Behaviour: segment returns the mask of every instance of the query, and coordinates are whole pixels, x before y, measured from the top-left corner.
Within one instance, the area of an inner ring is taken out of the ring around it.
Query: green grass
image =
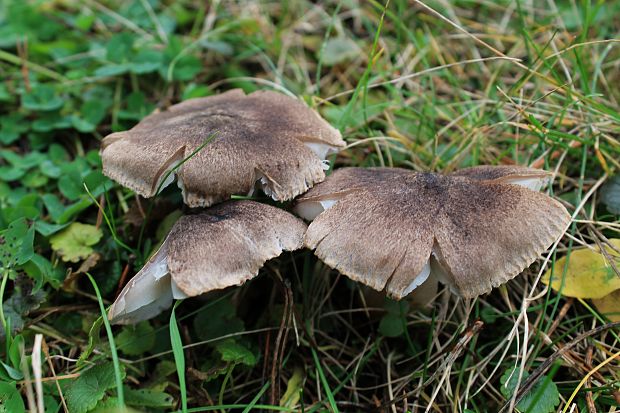
[[[18,245],[0,242],[2,333],[10,325],[10,335],[0,334],[0,385],[28,402],[19,343],[25,343],[25,356],[32,353],[35,333],[43,333],[51,356],[42,362],[45,402],[50,411],[64,411],[62,400],[85,365],[114,361],[116,385],[106,388],[102,399],[94,401],[102,411],[123,402],[137,411],[367,411],[381,407],[386,411],[498,411],[518,389],[502,388],[501,377],[516,367],[523,367],[522,383],[550,356],[577,337],[608,322],[590,301],[570,299],[540,283],[540,274],[575,248],[607,238],[620,238],[620,220],[601,203],[604,183],[620,169],[620,23],[618,2],[553,0],[545,2],[452,0],[448,1],[300,1],[208,2],[191,0],[9,1],[0,4],[0,229],[3,241],[10,236],[23,241]],[[191,299],[139,327],[105,325],[109,340],[102,339],[100,314],[160,243],[177,215],[188,212],[176,188],[166,188],[153,200],[144,200],[101,175],[100,140],[111,132],[129,129],[149,113],[186,99],[214,94],[236,87],[249,91],[272,88],[300,97],[340,129],[349,147],[334,157],[332,166],[390,166],[443,173],[478,164],[534,165],[557,173],[550,193],[565,204],[575,220],[544,266],[546,255],[505,286],[475,300],[461,300],[442,288],[433,302],[421,308],[412,302],[397,307],[324,266],[308,251],[285,254],[265,267],[258,278],[240,287]],[[545,373],[557,385],[558,409],[570,411],[569,398],[583,411],[609,411],[620,399],[618,360],[608,361],[620,348],[617,328],[589,337],[572,348]],[[91,225],[103,236],[78,262],[66,262],[49,240],[75,222]],[[296,405],[278,405],[296,370],[304,372]],[[283,296],[280,275],[290,285],[292,302]],[[346,38],[351,50],[334,52],[336,42]],[[272,355],[280,331],[282,356]],[[93,296],[87,271],[100,293]],[[545,388],[537,387],[532,397],[544,397]],[[476,320],[484,322],[482,330],[470,330]],[[586,383],[581,379],[601,365]],[[126,375],[120,387],[121,367]]]

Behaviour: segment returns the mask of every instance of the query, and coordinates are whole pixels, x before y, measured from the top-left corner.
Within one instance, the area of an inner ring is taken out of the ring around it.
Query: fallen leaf
[[[544,276],[542,281],[548,285],[553,269],[553,279],[550,286],[557,291],[561,289],[562,295],[579,298],[601,298],[620,288],[620,278],[615,272],[612,266],[596,246],[592,247],[576,250],[570,254],[565,276],[563,276],[566,261],[566,257],[560,258]],[[615,258],[616,266],[620,266],[620,254],[608,247],[604,247],[608,255]],[[611,239],[610,242],[616,249],[620,250],[620,239]]]
[[[75,284],[81,274],[83,274],[89,271],[94,267],[95,267],[101,258],[100,254],[96,252],[92,252],[80,265],[76,271],[71,271],[66,277],[63,283],[63,288],[67,291],[74,291]]]
[[[52,249],[60,255],[63,261],[77,262],[88,257],[93,251],[92,245],[98,243],[102,236],[102,231],[95,226],[76,222],[71,225],[62,231],[50,237],[50,242]]]
[[[293,374],[287,383],[287,387],[285,392],[283,396],[281,397],[279,406],[283,407],[294,408],[299,403],[301,392],[303,391],[304,373],[303,369],[299,367],[295,367]]]
[[[607,317],[610,321],[615,322],[620,321],[620,290],[617,290],[601,298],[591,300],[600,313]]]

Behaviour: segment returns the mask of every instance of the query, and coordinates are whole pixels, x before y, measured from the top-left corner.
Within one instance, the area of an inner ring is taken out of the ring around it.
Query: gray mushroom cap
[[[300,216],[314,220],[309,226],[304,242],[326,264],[344,274],[377,290],[385,290],[390,296],[399,299],[407,295],[426,280],[431,273],[462,297],[476,297],[513,278],[527,267],[559,237],[570,221],[570,215],[559,202],[546,195],[530,189],[539,187],[550,175],[544,171],[512,166],[508,167],[479,167],[465,169],[450,175],[420,173],[398,168],[342,168],[300,198],[295,209]]]
[[[167,110],[148,116],[128,131],[114,133],[103,139],[101,152],[104,174],[145,197],[154,196],[159,186],[171,183],[175,176],[183,192],[184,202],[192,207],[207,206],[229,199],[232,194],[250,195],[257,184],[269,195],[279,201],[292,199],[325,178],[325,158],[328,153],[337,151],[345,145],[340,134],[315,112],[300,101],[272,91],[259,91],[246,95],[238,88],[219,95],[189,100],[173,106]],[[186,161],[163,183],[167,173],[189,157]],[[211,139],[205,146],[200,146]],[[198,149],[197,153],[190,157]]]
[[[231,201],[210,208],[198,214],[181,217],[174,226],[160,248],[140,271],[126,285],[109,310],[108,317],[113,323],[122,324],[135,323],[155,316],[171,305],[173,298],[185,298],[243,283],[257,275],[260,269],[267,260],[277,257],[284,251],[292,251],[302,247],[306,224],[294,215],[275,207],[251,201]]]

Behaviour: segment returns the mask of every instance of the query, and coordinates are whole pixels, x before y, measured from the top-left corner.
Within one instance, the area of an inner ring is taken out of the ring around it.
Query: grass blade
[[[312,354],[319,376],[322,385],[327,395],[328,399],[332,412],[337,413],[339,412],[333,393],[330,388],[315,350],[316,349],[312,348]]]
[[[242,413],[249,413],[269,387],[271,382],[267,382],[256,395],[243,411]]]
[[[117,391],[118,407],[120,412],[124,412],[125,408],[123,387],[123,383],[120,366],[113,334],[107,317],[107,313],[104,307],[100,292],[96,282],[92,276],[88,273],[86,273],[95,291],[99,305],[101,315],[106,331],[110,347],[110,350],[114,367],[115,379]]]
[[[182,412],[187,413],[187,391],[185,381],[185,362],[183,346],[176,318],[175,311],[182,301],[180,300],[175,303],[171,312],[170,323],[170,335],[171,343],[179,380],[179,385],[181,394],[182,406]]]

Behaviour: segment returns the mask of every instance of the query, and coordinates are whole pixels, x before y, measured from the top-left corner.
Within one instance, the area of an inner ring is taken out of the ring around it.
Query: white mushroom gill
[[[179,299],[187,297],[174,283],[168,269],[167,260],[167,245],[165,241],[156,253],[124,288],[109,310],[108,315],[109,320],[115,324],[132,324],[152,318],[171,306],[173,298]]]
[[[164,187],[165,188],[174,182],[175,178],[175,173],[170,171],[172,171],[176,165],[172,165],[169,169],[164,172],[160,178],[156,185],[157,185],[156,189],[159,189],[159,192],[163,191]]]
[[[276,200],[276,195],[272,187],[272,183],[264,174],[257,170],[255,173],[256,185],[268,196],[275,200]],[[253,189],[249,195],[249,196],[253,195],[254,191]]]
[[[522,186],[531,190],[538,191],[545,187],[550,183],[551,179],[549,176],[541,176],[537,177],[518,177],[507,179],[503,182]]]
[[[339,152],[340,148],[329,145],[322,143],[308,142],[304,142],[305,146],[312,150],[321,160],[325,160],[328,154]]]
[[[428,278],[431,273],[431,265],[430,263],[431,259],[429,259],[424,266],[420,273],[417,274],[407,288],[403,291],[403,297],[408,295],[419,286],[423,284]]]
[[[321,213],[333,206],[337,201],[336,199],[325,199],[316,201],[312,200],[299,202],[294,209],[296,214],[302,218],[309,221],[313,220]]]

